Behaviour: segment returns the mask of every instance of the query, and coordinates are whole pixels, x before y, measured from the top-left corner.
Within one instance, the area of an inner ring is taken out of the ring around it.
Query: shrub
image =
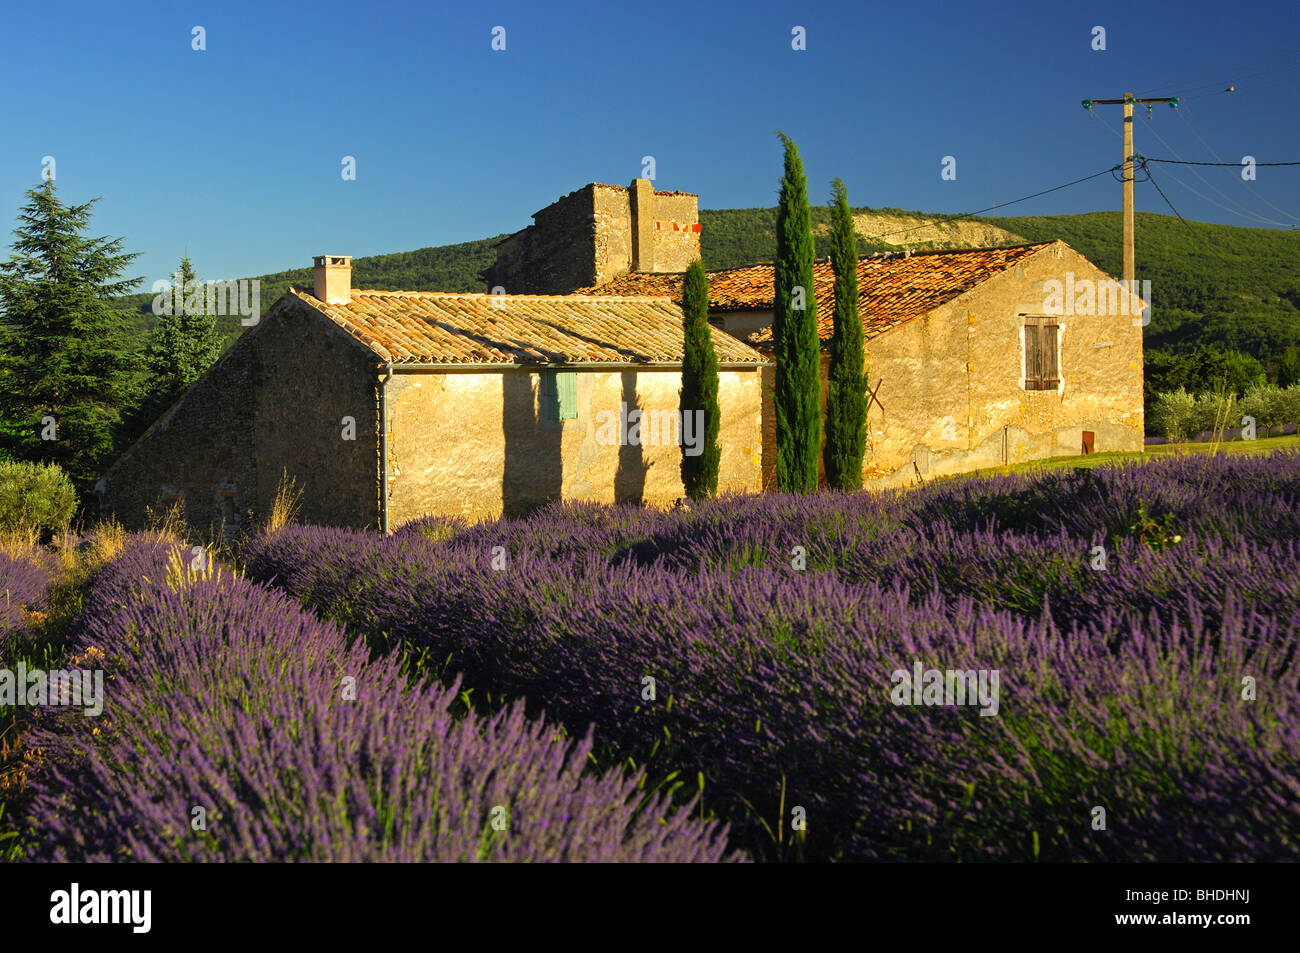
[[[36,464],[13,461],[0,463],[0,530],[25,532],[54,531],[65,529],[69,525],[77,504],[77,496],[70,479],[57,464]]]
[[[1278,425],[1295,424],[1300,425],[1300,384],[1296,384],[1279,390],[1275,412]]]
[[[1196,407],[1196,398],[1180,387],[1176,391],[1158,394],[1151,410],[1152,424],[1155,430],[1172,442],[1184,441],[1193,435],[1190,431],[1192,420]]]
[[[1150,423],[1153,430],[1167,437],[1171,442],[1190,439],[1214,429],[1217,421],[1223,428],[1226,436],[1234,436],[1240,429],[1242,416],[1254,416],[1259,434],[1264,437],[1287,425],[1300,423],[1300,385],[1284,388],[1265,384],[1250,387],[1242,398],[1229,403],[1232,394],[1221,395],[1209,392],[1194,396],[1181,389],[1156,395],[1150,411]]]

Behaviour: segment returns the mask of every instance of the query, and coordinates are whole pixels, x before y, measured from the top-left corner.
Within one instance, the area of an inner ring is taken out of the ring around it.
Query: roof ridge
[[[385,290],[379,289],[352,289],[352,296],[364,295],[456,299],[479,299],[490,300],[504,297],[516,301],[540,300],[545,301],[617,301],[631,300],[642,302],[660,302],[676,304],[672,296],[660,295],[590,295],[568,294],[495,294],[488,292],[450,292]]]

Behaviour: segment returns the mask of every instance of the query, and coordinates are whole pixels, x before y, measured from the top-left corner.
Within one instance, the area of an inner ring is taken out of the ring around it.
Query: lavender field
[[[43,709],[28,742],[41,756],[33,776],[30,814],[40,859],[67,861],[528,861],[711,861],[740,858],[725,850],[725,830],[692,820],[688,811],[671,814],[666,796],[644,796],[639,777],[585,773],[591,740],[569,743],[514,704],[489,717],[455,715],[458,687],[410,687],[395,660],[370,661],[364,649],[277,593],[214,570],[193,572],[189,555],[170,542],[136,539],[99,575],[86,602],[77,662],[95,659],[112,673],[111,708],[102,725],[71,710]],[[355,694],[339,690],[344,674],[355,680]],[[499,808],[504,827],[500,832],[488,821]],[[195,829],[196,808],[202,808],[203,829]]]
[[[732,843],[761,859],[918,860],[1273,860],[1300,857],[1300,685],[1296,659],[1300,604],[1300,454],[1262,458],[1181,458],[1144,466],[947,482],[901,496],[752,497],[664,513],[602,506],[559,506],[528,518],[466,527],[438,519],[410,525],[391,538],[322,528],[292,528],[257,540],[245,551],[250,574],[350,628],[381,654],[396,652],[441,676],[461,675],[485,700],[521,698],[578,734],[594,724],[599,764],[647,765],[653,774],[693,779],[707,809],[732,825]],[[992,718],[966,707],[893,705],[890,674],[919,662],[928,668],[999,671],[1002,704]],[[792,831],[799,807],[807,827]]]
[[[72,660],[98,659],[109,674],[103,718],[52,707],[34,713],[26,736],[30,757],[21,833],[28,860],[1259,861],[1300,858],[1300,453],[1186,457],[1133,466],[946,481],[904,494],[735,497],[672,511],[559,504],[528,517],[471,525],[435,518],[408,524],[392,535],[295,525],[248,540],[234,566],[191,566],[188,543],[134,536],[91,580],[67,641]],[[917,669],[996,674],[993,699],[899,691],[897,674]],[[50,583],[28,561],[8,560],[0,573],[35,606]]]

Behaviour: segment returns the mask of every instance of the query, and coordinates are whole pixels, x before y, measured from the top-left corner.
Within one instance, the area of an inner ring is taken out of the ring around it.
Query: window
[[[543,370],[540,375],[539,414],[543,419],[556,420],[577,419],[576,371]]]
[[[1024,328],[1025,340],[1024,353],[1025,365],[1025,390],[1056,390],[1060,381],[1057,357],[1058,323],[1056,318],[1044,317],[1040,318],[1026,318]]]
[[[221,520],[224,525],[232,528],[238,526],[238,513],[235,507],[235,489],[229,484],[223,484],[218,490],[218,503]]]

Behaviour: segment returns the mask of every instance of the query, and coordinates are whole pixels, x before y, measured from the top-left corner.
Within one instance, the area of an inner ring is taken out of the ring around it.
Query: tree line
[[[140,283],[140,277],[124,277],[139,254],[124,252],[124,239],[87,236],[95,200],[76,206],[63,202],[52,179],[26,192],[26,204],[20,208],[11,257],[0,264],[0,459],[44,465],[55,464],[69,475],[83,505],[93,499],[93,487],[107,465],[219,357],[225,340],[214,319],[206,314],[166,313],[158,317],[147,343],[141,346],[131,313],[120,306],[121,297]],[[182,260],[173,278],[180,283],[198,281],[188,257]]]

